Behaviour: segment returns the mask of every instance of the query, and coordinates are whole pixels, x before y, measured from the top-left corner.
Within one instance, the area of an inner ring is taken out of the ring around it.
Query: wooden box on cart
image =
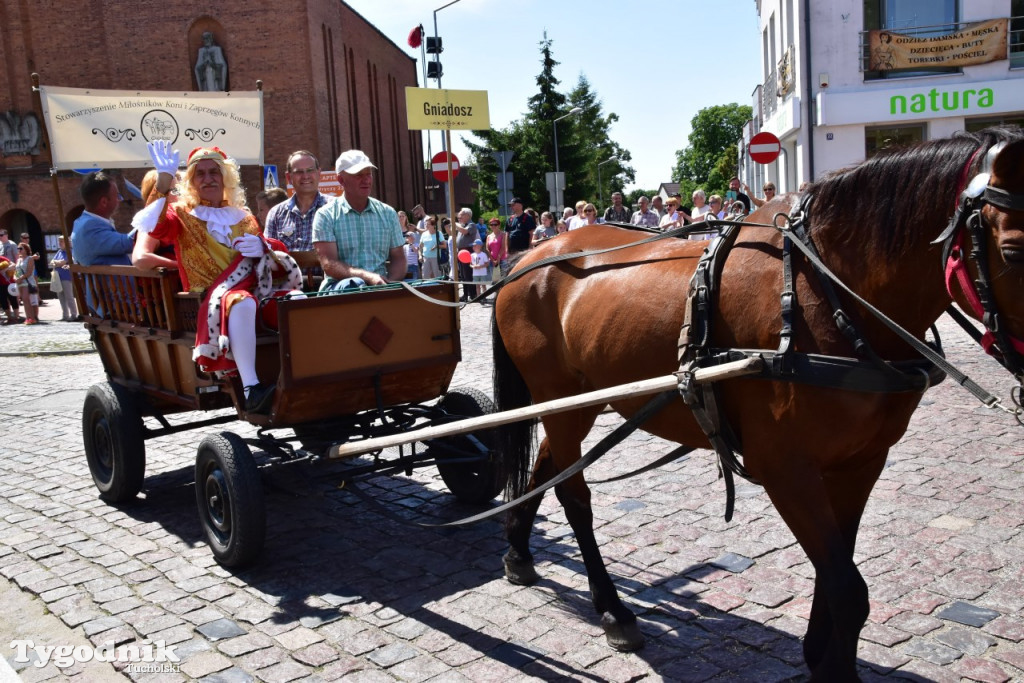
[[[257,368],[262,382],[277,381],[276,397],[270,416],[246,416],[254,423],[278,426],[308,422],[400,403],[429,401],[445,393],[461,355],[456,309],[432,304],[395,285],[340,294],[276,301],[278,330],[262,330],[258,335]],[[180,279],[174,270],[147,271],[125,266],[72,266],[82,309],[109,379],[145,396],[144,415],[229,407],[241,388],[236,380],[217,378],[199,370],[192,359],[197,317],[201,315],[201,294],[180,292]],[[446,301],[454,300],[453,287],[434,282],[417,288],[427,296]]]
[[[182,293],[176,270],[145,271],[126,266],[72,267],[76,294],[109,380],[89,388],[83,407],[83,445],[93,480],[105,501],[116,504],[133,500],[145,486],[146,440],[239,419],[286,434],[261,429],[256,436],[243,437],[229,430],[209,435],[200,442],[195,463],[196,501],[203,532],[217,560],[227,566],[240,567],[257,559],[266,535],[261,478],[279,464],[325,462],[330,444],[409,431],[418,425],[447,423],[494,412],[490,399],[474,389],[448,390],[461,353],[457,309],[429,302],[397,284],[329,295],[261,302],[276,307],[277,329],[257,332],[257,370],[262,382],[277,382],[270,415],[244,413],[240,381],[199,371],[192,359],[197,323],[204,311],[200,293]],[[506,476],[493,451],[494,435],[479,433],[429,441],[422,448],[374,458],[346,470],[346,478],[434,465],[454,495],[467,503],[490,501],[505,486]],[[435,282],[417,285],[418,292],[437,300],[454,302],[455,288]],[[232,407],[237,412],[171,423],[164,415]],[[251,447],[259,448],[258,461]]]

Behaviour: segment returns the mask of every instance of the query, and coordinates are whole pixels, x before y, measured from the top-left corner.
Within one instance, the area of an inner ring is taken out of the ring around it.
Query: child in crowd
[[[413,231],[405,233],[406,241],[404,248],[407,265],[407,280],[420,280],[419,250],[416,244],[416,236]]]
[[[473,271],[473,282],[478,283],[476,291],[476,297],[485,290],[487,280],[489,257],[483,250],[483,244],[482,240],[478,239],[473,243],[473,250],[470,263]]]

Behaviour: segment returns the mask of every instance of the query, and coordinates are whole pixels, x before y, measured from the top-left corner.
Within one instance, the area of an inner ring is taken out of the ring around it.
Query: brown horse
[[[718,383],[718,404],[740,447],[746,469],[762,486],[816,569],[815,590],[803,654],[815,680],[854,680],[858,635],[869,613],[867,587],[852,559],[862,511],[892,447],[903,435],[923,393],[872,393],[759,378],[740,378]],[[992,298],[1011,336],[1024,337],[1024,135],[1014,130],[989,130],[893,151],[833,174],[810,187],[809,237],[825,264],[857,293],[920,339],[951,301],[943,280],[942,246],[931,244],[948,224],[966,182],[991,165],[990,186],[1010,193],[1009,209],[986,203],[981,210],[987,233]],[[495,394],[500,411],[677,371],[677,347],[688,283],[707,242],[668,239],[615,252],[563,261],[531,271],[499,292],[494,313]],[[782,237],[772,228],[744,226],[727,257],[713,308],[712,343],[717,348],[775,349],[779,346]],[[504,429],[503,456],[513,475],[512,496],[543,484],[581,457],[581,445],[602,408],[598,406],[543,417],[545,433],[531,471],[532,426],[523,422]],[[575,533],[609,644],[619,650],[636,650],[644,642],[633,615],[620,601],[595,541],[589,488],[580,474],[555,487],[556,494]],[[797,299],[793,345],[800,352],[855,358],[851,343],[838,331],[818,277],[804,256],[793,256]],[[636,242],[638,233],[610,226],[594,226],[564,234],[526,255],[515,268],[520,269],[544,257]],[[537,581],[528,542],[540,497],[513,509],[506,524],[510,549],[505,557],[506,577],[516,584]],[[919,358],[914,350],[843,293],[841,301],[876,354],[889,361]],[[642,428],[671,441],[706,448],[709,442],[682,400],[675,400]],[[800,196],[775,199],[748,218],[751,223],[772,223],[776,214],[795,212]],[[615,401],[612,407],[629,418],[648,400],[643,397]],[[1007,143],[998,156],[986,152],[999,141]],[[954,285],[954,297],[966,307],[962,292]]]

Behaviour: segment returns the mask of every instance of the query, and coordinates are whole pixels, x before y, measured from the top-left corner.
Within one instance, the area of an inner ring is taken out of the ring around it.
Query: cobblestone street
[[[148,440],[145,490],[135,503],[114,507],[99,500],[84,457],[80,415],[86,389],[106,378],[96,353],[6,357],[6,429],[0,454],[0,574],[85,643],[165,641],[181,659],[179,673],[130,673],[132,680],[283,681],[298,680],[511,681],[531,679],[597,681],[787,681],[807,678],[800,649],[813,589],[813,569],[759,486],[739,483],[734,521],[724,523],[725,494],[711,453],[702,450],[652,473],[592,488],[596,530],[609,569],[649,640],[637,654],[618,654],[608,648],[593,608],[576,543],[553,494],[544,498],[533,543],[541,580],[535,587],[517,587],[503,579],[504,536],[497,521],[459,529],[424,528],[386,517],[312,467],[285,467],[263,472],[268,522],[265,552],[257,566],[235,573],[218,566],[201,536],[192,484],[196,446],[214,427]],[[1008,414],[984,408],[949,380],[929,391],[874,490],[862,523],[856,560],[869,586],[872,610],[857,652],[863,680],[995,681],[1024,680],[1024,472],[1020,442],[1022,427]],[[446,522],[480,510],[454,500],[433,468],[359,483],[359,489],[409,521]],[[463,358],[452,385],[490,390],[489,307],[474,306],[463,312]],[[95,680],[112,666],[95,662],[67,667],[18,662],[8,643],[28,636],[29,624],[10,614],[0,621],[0,651],[23,680]],[[51,323],[0,331],[3,352],[72,351],[89,347],[81,325]],[[947,356],[980,384],[1007,400],[1013,381],[959,330],[941,326]],[[600,479],[633,469],[665,453],[668,443],[639,432],[595,466],[589,478]],[[606,413],[586,443],[592,444],[622,421]],[[255,429],[237,421],[220,428],[250,436]],[[174,423],[209,417],[187,414],[171,418]]]

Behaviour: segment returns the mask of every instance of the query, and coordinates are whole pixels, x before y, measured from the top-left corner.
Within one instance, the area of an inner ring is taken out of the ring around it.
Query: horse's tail
[[[507,494],[510,500],[525,493],[529,482],[531,459],[535,438],[535,419],[506,424],[497,428],[502,467],[507,477]],[[495,316],[492,316],[493,374],[493,393],[498,411],[506,411],[527,406],[532,403],[531,395],[523,377],[509,355],[500,332]]]

